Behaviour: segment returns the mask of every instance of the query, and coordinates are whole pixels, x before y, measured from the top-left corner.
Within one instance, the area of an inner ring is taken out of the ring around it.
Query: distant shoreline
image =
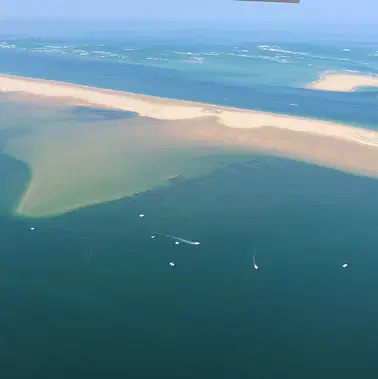
[[[309,84],[307,88],[311,89],[327,91],[344,92],[352,92],[361,87],[378,87],[378,77],[370,75],[350,74],[325,73],[317,80]]]

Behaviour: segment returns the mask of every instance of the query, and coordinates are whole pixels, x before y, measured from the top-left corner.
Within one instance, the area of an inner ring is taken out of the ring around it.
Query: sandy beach
[[[336,74],[331,73],[324,75],[318,80],[310,84],[308,88],[319,90],[329,91],[344,92],[352,92],[360,87],[378,87],[378,77],[363,75]]]
[[[216,154],[216,146],[246,154],[260,153],[292,158],[358,174],[378,177],[378,132],[332,122],[197,103],[81,86],[72,84],[0,75],[0,90],[9,94],[36,95],[44,104],[44,99],[55,99],[61,104],[77,104],[135,112],[142,116],[139,128],[133,120],[133,132],[124,121],[113,123],[110,129],[100,125],[89,128],[71,127],[69,134],[65,128],[56,131],[50,128],[38,131],[38,135],[24,135],[9,142],[5,151],[16,158],[28,163],[32,170],[32,179],[19,205],[17,213],[31,217],[43,217],[66,212],[81,207],[121,198],[167,183],[166,178],[177,175],[187,176],[191,157],[185,153],[186,149],[201,146],[204,155]],[[162,151],[172,151],[173,146],[183,157],[170,167],[177,159],[177,153],[161,158]],[[142,178],[139,173],[141,168],[150,174]],[[198,168],[193,166],[191,171],[194,176],[199,173]],[[123,162],[127,162],[127,176]],[[124,182],[120,187],[120,177]],[[140,150],[138,146],[148,150]]]

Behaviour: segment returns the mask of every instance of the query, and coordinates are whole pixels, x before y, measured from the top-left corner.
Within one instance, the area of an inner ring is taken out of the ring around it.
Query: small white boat
[[[30,230],[33,231],[36,229],[33,227],[31,227]]]
[[[177,245],[181,243],[178,241],[175,242],[176,246]]]
[[[140,215],[139,213],[139,217],[142,218],[145,216],[145,215],[141,213]]]
[[[151,239],[155,239],[156,237],[157,236],[153,235],[152,234]]]
[[[349,264],[345,263],[342,265],[342,268],[345,268],[349,266],[347,265]]]
[[[170,262],[169,264],[171,267],[175,267],[175,263],[174,262]]]

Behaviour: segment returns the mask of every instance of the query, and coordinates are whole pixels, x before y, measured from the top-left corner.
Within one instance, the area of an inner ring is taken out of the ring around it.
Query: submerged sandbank
[[[308,88],[319,90],[329,91],[344,92],[352,92],[358,88],[363,87],[378,87],[378,77],[373,76],[369,75],[364,75],[344,74],[328,73],[330,74],[325,74],[318,80],[310,84]]]
[[[103,107],[134,112],[146,117],[128,121],[121,120],[97,124],[82,124],[75,122],[55,121],[54,125],[38,121],[32,132],[12,138],[6,145],[7,153],[29,164],[32,169],[32,180],[17,210],[19,214],[31,217],[49,216],[70,211],[85,206],[114,200],[162,185],[167,185],[171,176],[182,175],[189,177],[201,175],[216,167],[218,163],[214,161],[206,165],[203,161],[196,163],[192,158],[215,155],[220,152],[245,154],[246,159],[254,152],[289,157],[347,171],[378,177],[378,132],[330,122],[192,102],[175,100],[48,81],[6,76],[0,76],[0,89],[8,93],[16,92],[58,100],[68,99],[72,103]]]

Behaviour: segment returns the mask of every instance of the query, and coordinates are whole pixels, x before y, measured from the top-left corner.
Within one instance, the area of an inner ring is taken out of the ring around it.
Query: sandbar
[[[316,81],[310,84],[308,87],[309,88],[317,90],[329,91],[342,92],[352,92],[359,88],[364,87],[378,87],[378,77],[370,75],[344,74],[329,73],[323,75]]]
[[[59,82],[4,75],[0,75],[0,91],[9,92],[22,92],[35,95],[73,100],[90,105],[135,112],[142,116],[160,120],[184,120],[208,117],[215,117],[219,123],[231,128],[259,128],[263,126],[272,126],[289,130],[336,138],[368,145],[377,146],[369,140],[358,138],[356,132],[364,134],[364,129],[349,126],[332,122],[249,110],[171,99],[112,90]],[[370,132],[370,138],[378,138],[378,132]]]
[[[68,130],[65,125],[39,126],[38,133],[17,137],[7,143],[6,152],[28,163],[32,169],[32,179],[17,210],[19,214],[30,217],[43,217],[71,211],[78,208],[117,199],[165,184],[171,176],[186,175],[189,167],[189,177],[205,173],[203,169],[199,170],[191,157],[217,154],[218,148],[249,154],[258,153],[282,156],[354,173],[378,177],[378,132],[332,122],[186,101],[177,100],[37,79],[0,75],[0,90],[7,93],[35,95],[39,98],[53,99],[60,103],[75,104],[134,112],[143,117],[138,121],[120,121],[88,127],[73,123]],[[217,165],[209,161],[209,170]]]

